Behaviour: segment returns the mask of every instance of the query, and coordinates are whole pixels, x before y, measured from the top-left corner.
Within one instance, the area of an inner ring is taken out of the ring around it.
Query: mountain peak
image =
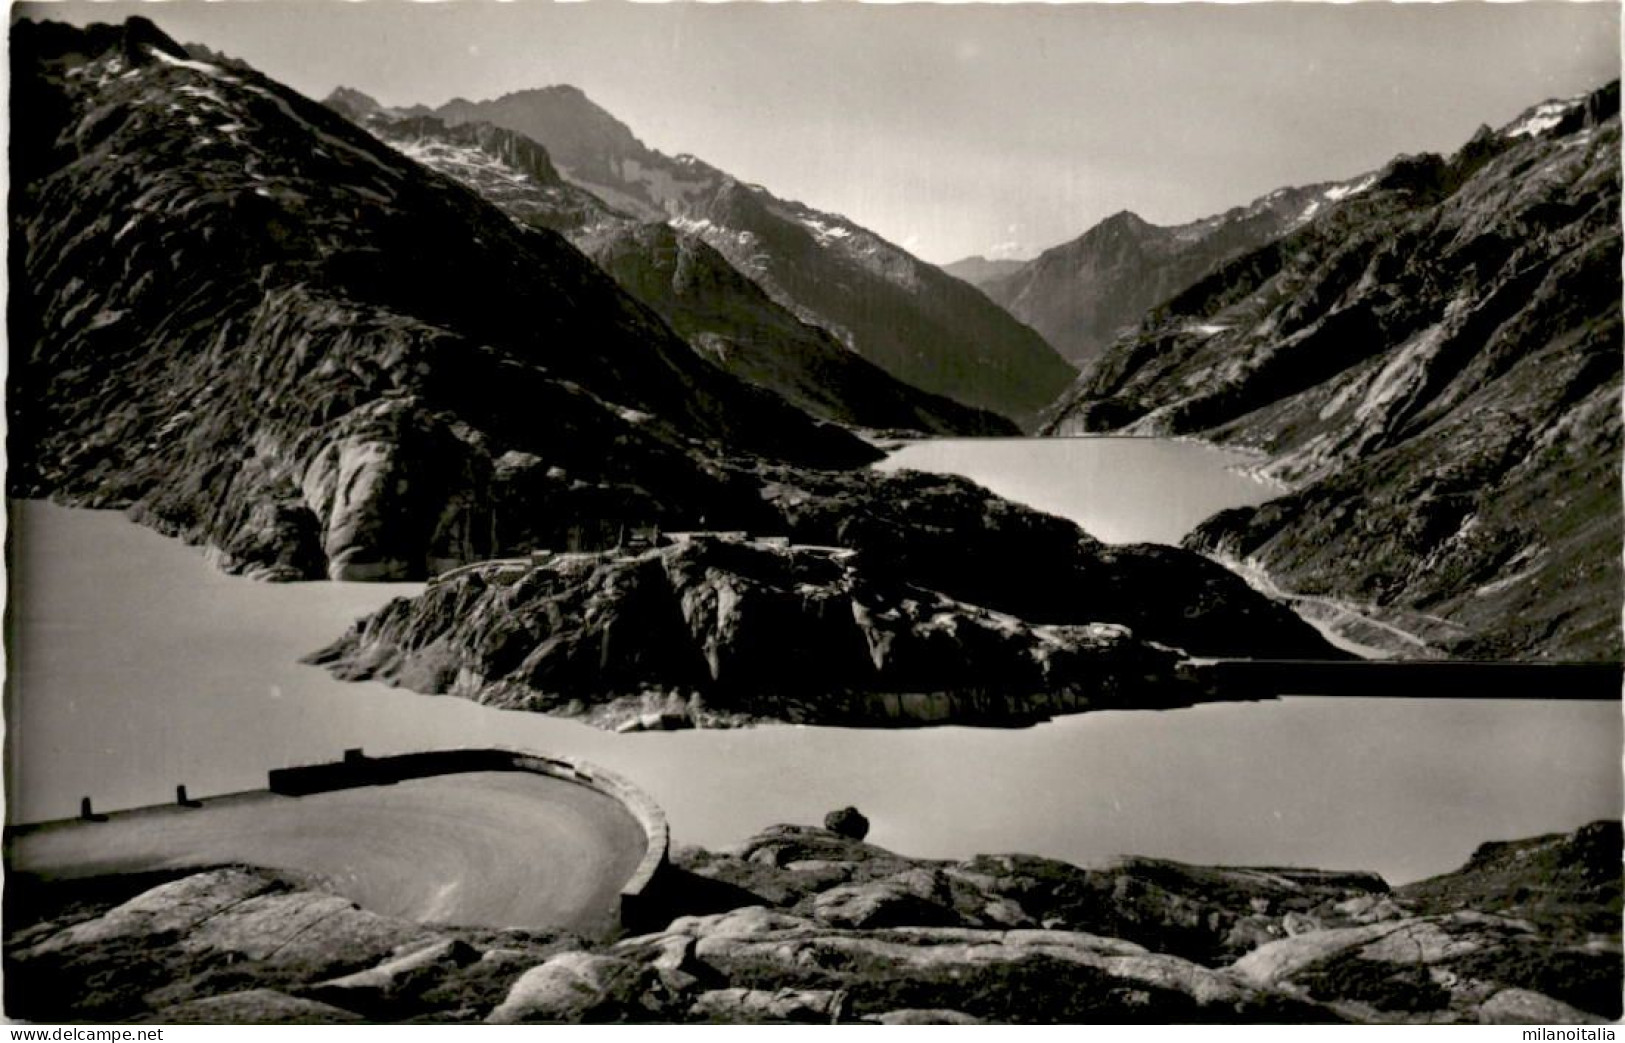
[[[382,111],[383,106],[372,97],[358,90],[341,85],[333,90],[322,102],[326,106],[339,112],[354,120],[359,120],[365,117]]]
[[[175,59],[188,60],[192,57],[183,46],[163,32],[148,18],[135,14],[121,24],[93,23],[83,28],[45,19],[37,21],[25,18],[17,21],[12,29],[12,50],[20,53],[25,61],[33,56],[50,54],[59,57],[67,55],[96,56],[118,48],[131,65],[146,65],[155,51]]]
[[[1096,228],[1102,230],[1115,232],[1120,231],[1136,232],[1145,229],[1155,227],[1131,210],[1125,209],[1116,212],[1097,223]]]
[[[817,325],[871,362],[923,390],[1015,416],[1032,416],[1068,384],[1074,372],[1041,338],[975,291],[848,220],[786,199],[691,157],[675,158],[642,144],[628,126],[568,84],[516,92],[491,101],[443,105],[436,113],[450,125],[480,120],[516,131],[543,145],[566,181],[593,194],[607,206],[644,221],[669,221],[697,234],[797,318]]]
[[[174,58],[187,59],[191,57],[185,48],[162,31],[149,18],[137,15],[127,18],[123,26],[126,49],[133,59],[137,58],[136,53],[141,46],[149,47]]]
[[[566,165],[579,165],[586,157],[581,153],[601,153],[609,147],[642,150],[643,146],[623,123],[573,85],[557,84],[511,92],[492,100],[474,102],[462,97],[454,98],[435,110],[436,114],[451,121],[482,120],[509,127],[542,142]]]
[[[573,105],[589,110],[609,114],[581,89],[571,84],[553,84],[539,87],[525,88],[502,95],[495,99],[494,103],[535,101]],[[470,102],[462,98],[456,98],[447,104],[492,104],[492,102]]]

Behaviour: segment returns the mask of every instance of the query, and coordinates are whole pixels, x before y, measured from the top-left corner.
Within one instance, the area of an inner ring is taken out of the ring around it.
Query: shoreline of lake
[[[1024,851],[1081,864],[1128,852],[1198,864],[1271,864],[1372,869],[1399,883],[1456,867],[1484,838],[1529,836],[1618,815],[1620,722],[1617,706],[1571,703],[1282,699],[1164,711],[1103,711],[1011,731],[948,726],[924,730],[839,729],[804,726],[614,735],[564,719],[332,679],[296,661],[342,632],[351,620],[418,584],[257,583],[211,570],[198,550],[137,526],[121,515],[29,502],[14,506],[14,583],[25,585],[14,616],[8,814],[13,822],[71,817],[86,792],[107,809],[168,802],[179,782],[199,796],[259,787],[268,768],[333,758],[350,746],[381,754],[431,745],[509,744],[583,757],[633,778],[665,808],[677,841],[719,848],[774,822],[818,822],[830,808],[856,804],[871,819],[875,842],[926,857],[965,857],[982,851]]]

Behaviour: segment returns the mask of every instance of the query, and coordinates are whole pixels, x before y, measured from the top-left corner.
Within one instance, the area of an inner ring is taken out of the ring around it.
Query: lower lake
[[[1165,711],[1092,713],[1015,731],[951,727],[902,731],[806,727],[616,735],[546,716],[488,709],[461,699],[424,696],[375,684],[345,684],[297,660],[340,635],[354,618],[420,588],[413,584],[258,583],[217,573],[195,549],[132,524],[121,515],[28,502],[12,504],[7,657],[7,818],[17,823],[73,816],[86,795],[100,811],[168,801],[181,783],[196,797],[264,786],[269,768],[335,758],[349,746],[380,754],[441,745],[504,744],[584,757],[630,776],[665,806],[676,842],[725,847],[774,822],[817,823],[830,809],[853,803],[872,820],[871,841],[913,856],[960,857],[980,852],[1027,852],[1082,862],[1127,852],[1204,863],[1269,864],[1376,870],[1397,883],[1455,868],[1483,841],[1558,831],[1621,814],[1621,719],[1618,703],[1300,698]],[[965,472],[1008,496],[1075,518],[1104,539],[1172,541],[1213,510],[1267,498],[1269,490],[1230,469],[1239,459],[1191,443],[1074,439],[923,443],[900,450],[890,465]],[[1109,523],[1087,506],[1103,500],[1139,504]]]

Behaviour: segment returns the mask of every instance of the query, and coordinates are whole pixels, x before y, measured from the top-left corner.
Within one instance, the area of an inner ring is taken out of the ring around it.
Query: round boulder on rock
[[[866,837],[870,826],[869,821],[854,807],[849,806],[827,813],[823,824],[827,830],[852,839],[861,840]]]

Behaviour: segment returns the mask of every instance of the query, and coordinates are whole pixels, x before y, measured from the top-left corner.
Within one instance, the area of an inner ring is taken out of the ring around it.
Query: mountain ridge
[[[1484,128],[1452,156],[1401,155],[1373,175],[1366,189],[1336,200],[1280,240],[1223,263],[1159,308],[1091,365],[1051,412],[1045,431],[1192,435],[1265,452],[1261,473],[1287,486],[1287,495],[1258,507],[1220,513],[1195,531],[1186,544],[1263,571],[1281,586],[1311,599],[1340,601],[1412,633],[1429,653],[1483,657],[1616,658],[1620,655],[1619,342],[1618,81],[1581,98],[1542,102],[1496,132]]]
[[[542,88],[508,94],[491,102],[442,105],[435,113],[450,122],[489,121],[529,136],[547,148],[565,176],[614,207],[697,234],[780,304],[908,384],[1028,423],[1071,379],[1071,367],[1039,337],[965,284],[847,219],[771,195],[765,188],[742,182],[692,156],[673,158],[644,146],[627,126],[574,89]]]
[[[419,923],[370,913],[290,873],[222,866],[60,881],[18,873],[19,915],[6,941],[8,1004],[30,1020],[187,1023],[682,1023],[946,1025],[1108,1022],[1602,1025],[1619,1017],[1619,823],[1599,820],[1567,833],[1489,844],[1456,871],[1396,888],[1373,872],[1257,865],[1199,865],[1131,854],[1082,865],[1024,853],[926,859],[893,852],[835,812],[824,826],[772,825],[725,849],[677,848],[647,934],[593,941],[548,930],[498,930]],[[270,952],[261,939],[295,914],[310,926]],[[232,967],[231,975],[194,973],[200,959]]]
[[[989,297],[1040,332],[1056,349],[1078,364],[1086,364],[1151,308],[1184,289],[1214,265],[1269,242],[1311,216],[1329,194],[1358,189],[1359,178],[1346,181],[1280,189],[1222,213],[1176,225],[1157,225],[1126,209],[1097,222],[1077,238],[1047,249],[1015,270],[983,280],[980,286]]]
[[[364,95],[347,89],[323,101],[415,160],[463,182],[522,224],[558,231],[612,275],[623,288],[656,311],[704,357],[735,376],[775,392],[816,417],[871,431],[982,436],[1015,435],[1019,429],[1001,416],[916,389],[863,359],[822,330],[787,312],[696,235],[616,210],[560,175],[545,148],[520,133],[482,121],[447,125],[437,117],[388,111]]]

